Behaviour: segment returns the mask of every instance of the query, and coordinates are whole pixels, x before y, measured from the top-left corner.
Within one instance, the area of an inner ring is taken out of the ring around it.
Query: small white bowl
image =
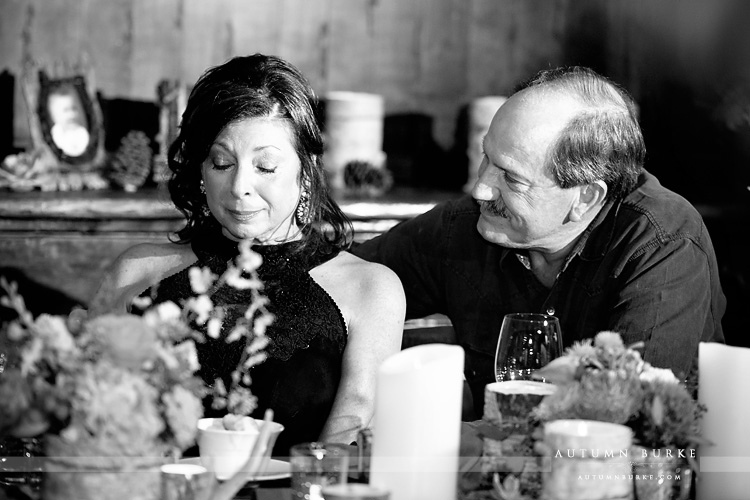
[[[226,430],[222,427],[220,418],[203,418],[198,421],[198,446],[202,465],[216,474],[217,479],[222,480],[228,479],[236,474],[247,460],[260,433],[260,427],[264,425],[263,420],[255,419],[256,426],[248,422],[243,431]],[[280,423],[270,422],[271,430],[267,447],[261,452],[264,457],[258,472],[262,473],[268,464],[272,449],[278,436],[285,429]],[[245,417],[248,421],[253,420],[249,417]],[[216,427],[213,422],[217,422]]]

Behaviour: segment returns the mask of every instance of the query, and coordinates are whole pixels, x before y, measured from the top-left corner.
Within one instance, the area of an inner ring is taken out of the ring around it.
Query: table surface
[[[272,487],[268,487],[253,488],[244,488],[235,496],[235,500],[292,500],[292,494],[290,486],[278,486]],[[4,500],[40,500],[38,493],[32,492],[26,489],[21,489],[13,487],[0,486],[0,497]]]
[[[254,482],[248,482],[234,497],[235,500],[292,500],[291,482],[289,477],[283,478],[264,481]],[[39,491],[27,486],[20,487],[4,485],[0,481],[0,500],[43,500]],[[356,446],[350,445],[350,457],[355,457],[355,460],[350,460],[350,464],[348,482],[359,482],[359,474],[356,466],[357,462],[356,457],[357,455]]]
[[[292,498],[291,489],[289,488],[275,488],[271,489],[259,489],[255,500],[289,500]]]

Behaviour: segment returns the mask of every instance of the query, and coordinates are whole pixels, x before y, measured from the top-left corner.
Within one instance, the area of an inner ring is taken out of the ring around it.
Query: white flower
[[[267,359],[267,352],[260,352],[248,357],[248,358],[243,364],[243,368],[248,369],[259,364],[263,362]]]
[[[187,365],[190,372],[194,372],[200,369],[200,365],[198,360],[197,351],[194,341],[186,341],[174,346],[174,354]]]
[[[248,332],[247,327],[241,324],[238,324],[233,328],[228,336],[227,335],[226,342],[231,343],[239,340],[245,336]]]
[[[679,384],[679,381],[672,371],[673,370],[662,368],[656,368],[649,365],[645,365],[644,368],[639,377],[642,382],[649,383],[658,382]]]
[[[270,302],[268,298],[257,293],[257,296],[253,298],[252,302],[245,312],[244,317],[250,320],[255,316],[256,312],[262,308],[265,308],[268,303]]]
[[[267,327],[274,322],[274,315],[266,313],[257,317],[255,321],[253,326],[253,330],[255,334],[260,336],[265,335]]]
[[[156,346],[155,349],[157,356],[163,361],[165,366],[170,370],[175,370],[179,368],[179,362],[176,355],[173,351],[167,349],[162,346]]]
[[[207,330],[207,334],[213,339],[218,339],[221,331],[222,323],[221,319],[217,318],[212,318],[208,320]]]
[[[252,240],[242,240],[239,244],[239,255],[237,258],[237,266],[242,270],[249,273],[259,268],[263,261],[261,256],[257,253],[251,250]]]
[[[8,339],[14,342],[19,342],[27,335],[27,331],[16,321],[13,321],[8,324],[7,333]]]
[[[229,267],[223,276],[227,284],[232,287],[239,290],[256,289],[262,284],[257,278],[243,278],[241,269],[235,267]]]
[[[206,295],[204,294],[197,297],[190,297],[185,303],[185,308],[190,311],[191,311],[197,315],[195,322],[201,325],[206,324],[214,307],[212,300]]]
[[[263,335],[258,335],[253,337],[252,341],[250,343],[246,348],[246,352],[251,355],[259,352],[267,347],[269,340],[267,336]]]
[[[200,295],[207,293],[217,277],[210,270],[209,268],[201,268],[193,267],[189,269],[189,278],[192,291]]]
[[[201,401],[183,387],[177,386],[172,391],[162,395],[162,400],[165,406],[165,410],[166,416],[170,429],[173,434],[179,448],[186,448],[195,442],[195,438],[197,433],[197,424],[202,415],[203,410]]]
[[[72,336],[68,330],[64,319],[58,316],[52,316],[48,314],[41,314],[36,320],[34,324],[34,328],[38,333],[43,342],[45,343],[46,347],[57,353],[67,353],[75,350],[75,342]]]
[[[173,301],[166,301],[159,304],[145,313],[144,318],[146,322],[149,326],[155,326],[161,322],[175,322],[180,320],[181,316],[181,309]]]
[[[150,324],[148,319],[132,315],[118,315],[113,314],[100,316],[88,322],[85,327],[85,333],[95,339],[95,343],[102,347],[102,353],[118,366],[138,370],[156,357],[155,348],[158,342],[156,328]],[[151,318],[152,322],[157,313],[153,313]]]
[[[43,343],[39,337],[34,337],[25,345],[22,353],[21,372],[24,376],[26,376],[31,373],[35,373],[37,370],[36,364],[42,359]]]
[[[621,337],[619,333],[611,331],[602,331],[597,333],[594,339],[594,347],[600,347],[606,349],[610,349],[618,351],[624,349],[624,345]]]
[[[68,426],[60,432],[61,438],[69,442],[76,442],[81,436],[81,428],[74,426]]]
[[[132,305],[138,309],[144,310],[150,307],[153,301],[150,297],[146,296],[137,296],[130,300]]]

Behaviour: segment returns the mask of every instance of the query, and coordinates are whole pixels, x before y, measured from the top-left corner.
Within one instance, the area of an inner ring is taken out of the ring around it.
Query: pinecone
[[[355,160],[346,164],[344,168],[344,183],[346,188],[349,193],[374,197],[381,196],[391,188],[393,184],[393,178],[391,172],[385,168],[379,168],[368,162]]]
[[[148,137],[142,131],[132,130],[122,140],[118,149],[112,157],[110,165],[110,178],[127,191],[134,191],[145,183],[150,173],[153,154]]]

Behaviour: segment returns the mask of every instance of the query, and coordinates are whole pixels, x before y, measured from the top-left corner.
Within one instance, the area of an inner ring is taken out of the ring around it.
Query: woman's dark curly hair
[[[300,181],[309,191],[310,223],[303,225],[303,247],[315,247],[326,241],[340,248],[347,248],[351,243],[351,223],[329,194],[322,163],[323,144],[314,92],[304,76],[292,65],[278,57],[257,54],[249,56],[236,57],[221,65],[208,69],[198,80],[190,93],[177,137],[168,150],[168,165],[172,172],[168,187],[173,202],[186,218],[186,226],[176,232],[179,243],[188,243],[206,228],[218,227],[218,223],[211,215],[205,216],[202,209],[208,203],[200,190],[201,166],[217,136],[230,123],[253,117],[276,117],[288,120],[293,134],[295,148],[301,163]]]

